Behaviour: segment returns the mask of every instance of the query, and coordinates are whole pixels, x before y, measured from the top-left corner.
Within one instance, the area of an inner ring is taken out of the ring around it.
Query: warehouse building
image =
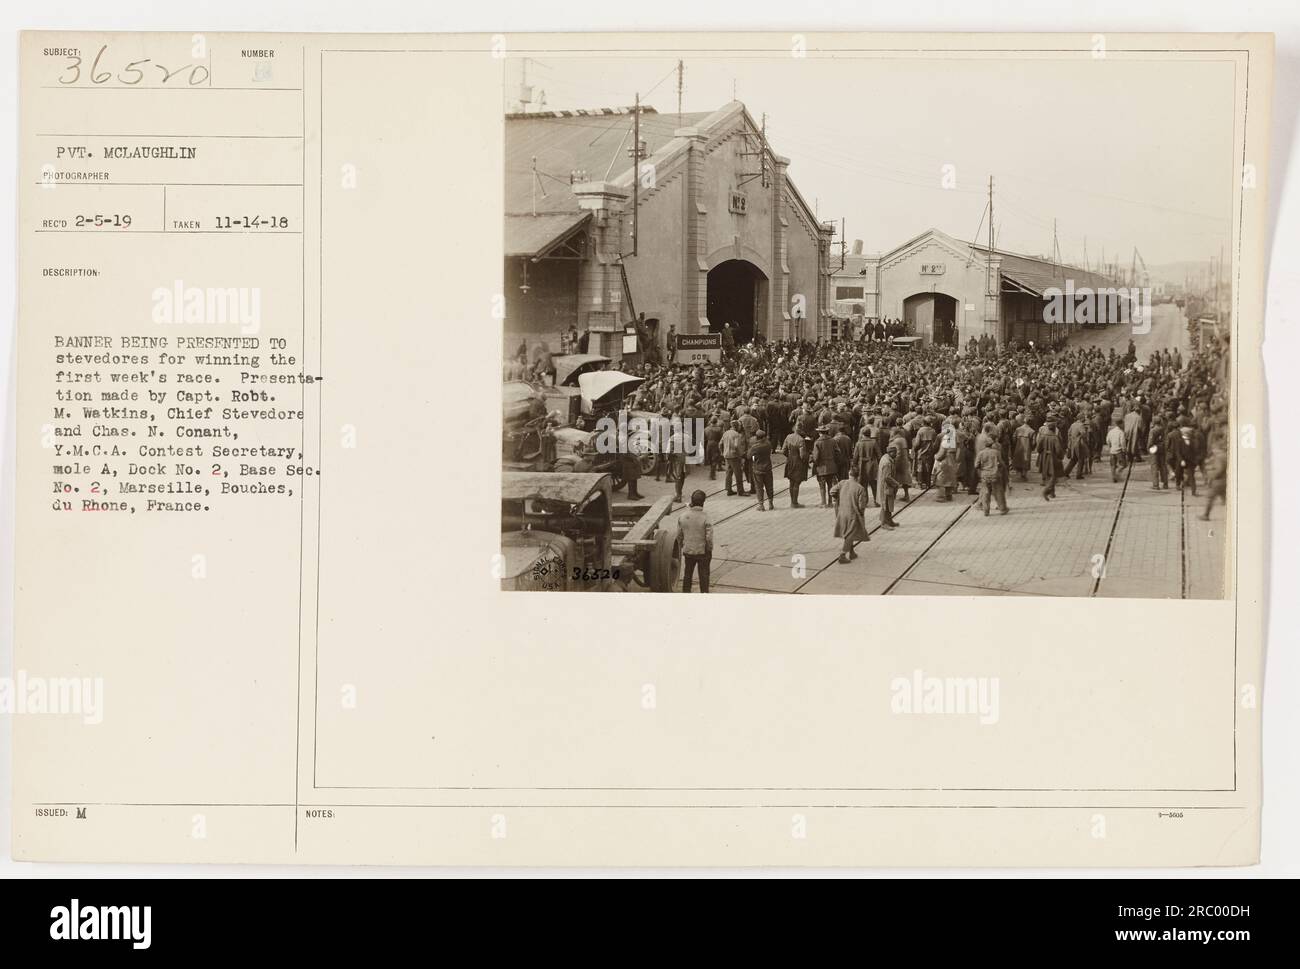
[[[924,342],[963,347],[973,336],[991,335],[1002,345],[1009,341],[1047,345],[1071,332],[1075,325],[1067,321],[1055,322],[1047,311],[1053,290],[1110,289],[1118,284],[1098,273],[1041,258],[994,250],[962,241],[932,228],[881,256],[851,256],[832,275],[833,292],[840,298],[836,305],[841,313],[860,309],[869,323],[879,319],[902,319]],[[1099,325],[1117,322],[1127,312],[1125,307],[1102,301]]]
[[[505,242],[506,332],[527,338],[555,340],[571,326],[591,333],[588,350],[618,359],[626,347],[625,326],[637,314],[643,315],[660,347],[671,324],[681,335],[720,332],[723,324],[733,324],[739,341],[826,338],[831,320],[828,256],[833,229],[821,223],[788,176],[788,160],[774,153],[742,103],[732,102],[711,113],[661,114],[644,105],[640,112],[640,166],[633,150],[634,111],[629,108],[506,115]]]

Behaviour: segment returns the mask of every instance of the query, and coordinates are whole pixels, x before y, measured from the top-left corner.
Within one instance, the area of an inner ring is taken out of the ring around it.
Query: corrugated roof
[[[1068,281],[1072,281],[1074,288],[1101,288],[1117,286],[1116,282],[1102,274],[1066,264],[1055,264],[1047,260],[1000,251],[996,254],[1001,257],[1001,275],[1036,295],[1042,296],[1045,290],[1053,287],[1064,290]],[[976,251],[986,254],[987,248],[975,246]]]
[[[585,171],[588,181],[613,180],[631,168],[632,115],[581,114],[573,116],[530,115],[506,117],[505,126],[505,211],[509,214],[532,214],[535,202],[537,212],[570,212],[577,207],[570,183],[570,173],[575,170]],[[670,141],[678,128],[694,126],[709,117],[713,112],[660,114],[643,107],[639,131],[650,156]],[[532,171],[534,155],[539,176],[535,179]]]
[[[590,218],[590,212],[586,211],[540,213],[536,215],[506,215],[505,220],[505,256],[535,256],[544,254],[579,228]]]

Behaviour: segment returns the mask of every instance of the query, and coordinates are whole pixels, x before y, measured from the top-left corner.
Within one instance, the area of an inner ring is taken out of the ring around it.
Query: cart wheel
[[[637,460],[640,472],[643,476],[647,476],[653,473],[656,464],[657,456],[653,453],[645,453],[637,456]]]
[[[681,566],[681,543],[675,532],[667,529],[660,529],[657,534],[650,558],[650,570],[649,581],[653,592],[671,592],[677,587]]]

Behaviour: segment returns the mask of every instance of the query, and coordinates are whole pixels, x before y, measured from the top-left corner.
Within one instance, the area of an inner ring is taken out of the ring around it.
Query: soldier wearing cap
[[[893,530],[898,526],[893,517],[895,499],[900,483],[895,476],[895,464],[899,451],[899,444],[896,439],[890,443],[884,456],[880,459],[877,472],[878,478],[878,495],[880,499],[880,523],[882,528]]]
[[[773,471],[771,447],[765,432],[760,428],[756,432],[748,453],[748,462],[751,478],[758,501],[758,511],[764,511],[764,497],[766,494],[767,510],[774,510],[773,497]]]
[[[1181,492],[1190,483],[1192,495],[1197,497],[1196,470],[1201,461],[1199,442],[1195,429],[1188,419],[1181,421],[1176,435],[1171,435],[1169,439],[1172,443],[1170,450],[1169,459],[1174,471],[1175,483]]]
[[[729,429],[724,432],[721,438],[722,455],[726,466],[724,481],[727,494],[745,496],[745,467],[748,448],[737,420],[731,420]],[[736,485],[733,492],[733,477]]]
[[[830,436],[830,426],[822,424],[816,428],[819,436],[814,443],[812,457],[813,469],[818,479],[820,499],[820,507],[829,507],[829,493],[837,478],[836,449],[834,441]]]
[[[983,446],[976,456],[976,469],[979,476],[981,489],[980,504],[984,516],[989,516],[991,501],[996,500],[1000,514],[1008,514],[1002,475],[1002,466],[1003,460],[1000,448],[993,437],[985,435]]]
[[[1036,446],[1042,483],[1042,495],[1045,501],[1050,501],[1056,497],[1055,487],[1058,471],[1064,448],[1057,431],[1056,415],[1050,415],[1038,435]]]
[[[843,539],[842,550],[838,560],[843,565],[858,557],[854,547],[856,543],[870,540],[863,516],[864,511],[869,504],[866,489],[859,483],[857,467],[852,467],[846,479],[836,483],[831,490],[831,498],[836,508],[836,520],[834,536]]]
[[[804,439],[796,430],[792,430],[785,438],[782,449],[785,457],[785,476],[788,483],[791,509],[805,507],[798,502],[799,487],[807,477],[808,452]]]

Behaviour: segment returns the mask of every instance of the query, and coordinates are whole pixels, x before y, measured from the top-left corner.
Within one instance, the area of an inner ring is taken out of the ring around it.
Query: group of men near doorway
[[[902,319],[877,319],[873,320],[869,318],[863,322],[857,339],[862,342],[869,342],[882,341],[900,336],[908,335],[908,326]]]

